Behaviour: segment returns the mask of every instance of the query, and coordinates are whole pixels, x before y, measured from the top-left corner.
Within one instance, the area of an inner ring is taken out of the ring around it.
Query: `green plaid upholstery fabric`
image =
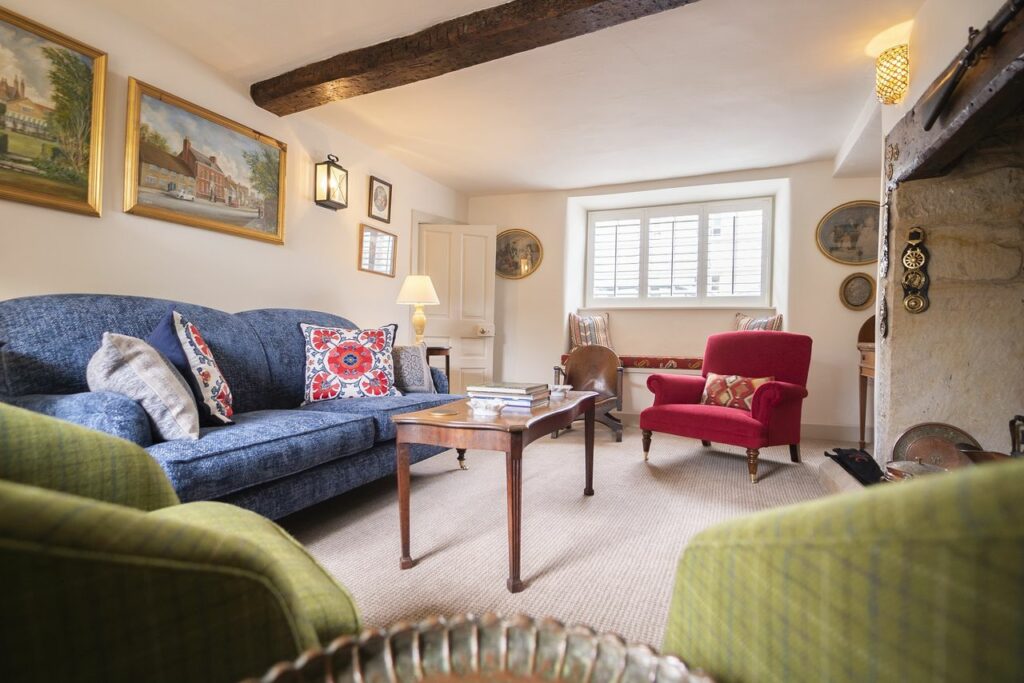
[[[220,503],[179,504],[159,466],[143,451],[127,441],[0,404],[0,649],[4,681],[234,681],[261,674],[276,662],[294,659],[301,651],[359,631],[361,624],[352,598],[284,531],[256,513]]]
[[[264,550],[268,560],[275,564],[274,573],[288,584],[287,598],[291,609],[311,624],[320,642],[325,644],[342,634],[358,633],[360,629],[360,618],[354,601],[346,589],[309,556],[303,547],[275,523],[247,510],[227,504],[212,502],[196,502],[168,508],[151,513],[153,517],[180,522],[246,540]]]
[[[1024,461],[977,466],[961,473],[939,475],[754,515],[716,526],[696,536],[681,556],[663,649],[707,671],[719,681],[1022,681],[1024,672]]]
[[[180,503],[160,465],[141,448],[127,441],[83,427],[19,408],[0,403],[0,479],[28,484],[145,510],[152,510]]]

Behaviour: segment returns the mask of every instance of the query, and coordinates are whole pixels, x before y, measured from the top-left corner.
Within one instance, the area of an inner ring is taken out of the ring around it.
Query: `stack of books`
[[[506,408],[529,410],[548,404],[550,394],[548,384],[537,384],[504,382],[483,385],[467,386],[466,393],[471,398],[494,399],[501,400]]]

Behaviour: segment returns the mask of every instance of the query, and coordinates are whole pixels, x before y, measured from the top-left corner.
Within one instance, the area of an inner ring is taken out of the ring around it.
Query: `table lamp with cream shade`
[[[438,305],[440,302],[431,280],[428,275],[408,275],[405,279],[398,296],[396,303],[401,304],[407,304],[415,306],[412,318],[412,323],[415,334],[415,343],[423,343],[426,318],[423,309],[423,305]]]

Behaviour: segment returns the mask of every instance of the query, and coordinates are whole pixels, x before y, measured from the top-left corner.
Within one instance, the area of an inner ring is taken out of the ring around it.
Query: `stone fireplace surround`
[[[874,456],[881,463],[889,460],[897,437],[909,427],[922,422],[944,422],[958,426],[974,436],[986,450],[1010,452],[1008,421],[1013,415],[1024,413],[1024,15],[1018,15],[1001,40],[970,70],[932,131],[923,131],[920,101],[886,138],[886,181],[881,233],[876,341],[876,423]],[[910,228],[924,228],[929,255],[930,307],[921,314],[909,314],[903,307],[901,256]]]

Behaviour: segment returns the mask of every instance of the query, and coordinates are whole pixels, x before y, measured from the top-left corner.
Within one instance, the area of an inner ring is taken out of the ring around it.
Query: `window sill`
[[[740,312],[745,311],[775,313],[776,308],[759,305],[747,305],[738,304],[734,305],[702,305],[680,306],[643,306],[611,305],[607,306],[593,305],[584,306],[579,308],[579,312],[627,311],[733,311]]]

